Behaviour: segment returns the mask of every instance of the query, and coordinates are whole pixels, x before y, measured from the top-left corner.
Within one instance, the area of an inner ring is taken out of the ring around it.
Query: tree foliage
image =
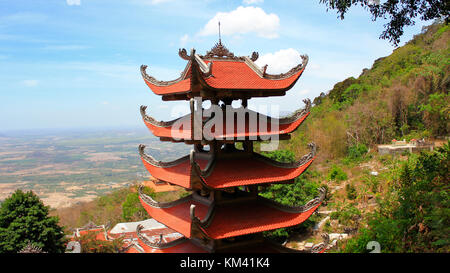
[[[410,26],[415,24],[415,20],[420,19],[425,21],[444,18],[448,24],[450,8],[450,2],[445,0],[388,0],[384,1],[368,0],[320,0],[320,2],[326,5],[328,9],[332,9],[336,10],[340,18],[343,19],[348,10],[353,6],[359,5],[365,8],[371,13],[373,22],[380,18],[389,18],[389,22],[384,25],[385,29],[380,36],[381,39],[387,39],[396,46],[400,41],[400,37],[403,35],[405,26]]]
[[[148,215],[144,208],[142,206],[139,199],[138,193],[134,192],[128,194],[125,201],[122,205],[122,218],[126,221],[139,221],[147,219]]]
[[[290,184],[273,184],[260,192],[260,195],[273,200],[284,205],[297,206],[302,205],[319,195],[318,188],[319,190],[320,185],[312,180],[314,174],[308,171],[295,179],[294,183]],[[294,231],[298,231],[306,229],[313,226],[316,221],[316,217],[312,216],[306,221],[300,225],[292,227],[279,229],[263,233],[267,236],[278,241],[282,242]],[[280,162],[291,162],[295,161],[295,155],[292,151],[284,150],[277,150],[263,155]]]
[[[368,227],[359,231],[359,235],[348,241],[344,252],[357,252],[366,251],[365,247],[368,241],[376,241],[380,243],[382,252],[441,252],[448,253],[450,249],[450,186],[448,182],[450,178],[450,142],[433,152],[422,153],[415,159],[413,155],[410,160],[404,164],[399,173],[398,178],[394,179],[389,191],[393,195],[381,201],[379,210],[369,216]]]
[[[48,216],[49,208],[45,206],[38,196],[31,191],[25,193],[18,189],[12,196],[4,200],[0,208],[0,253],[15,253],[19,251],[29,243],[41,248],[43,251],[51,253],[59,253],[64,252],[65,244],[63,228],[58,225],[58,218]]]

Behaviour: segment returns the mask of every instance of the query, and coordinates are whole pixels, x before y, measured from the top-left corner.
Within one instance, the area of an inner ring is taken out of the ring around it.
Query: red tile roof
[[[262,202],[253,201],[245,204],[234,203],[226,206],[217,207],[214,218],[209,226],[205,230],[210,237],[215,239],[219,239],[272,230],[297,225],[308,219],[311,215],[320,205],[320,204],[305,212],[301,213],[293,213],[285,212],[262,203]]]
[[[248,122],[245,122],[245,128],[240,129],[237,122],[233,122],[233,128],[227,129],[226,116],[224,118],[222,131],[216,129],[214,124],[211,130],[212,135],[205,135],[205,137],[217,139],[242,138],[260,137],[267,136],[265,137],[291,133],[299,127],[309,114],[309,112],[297,119],[287,123],[278,123],[277,127],[272,124],[270,119],[266,119],[267,123],[263,128],[260,124],[257,128],[250,128]],[[166,126],[159,126],[156,124],[150,122],[144,118],[144,122],[147,127],[156,137],[180,140],[192,140],[191,129],[190,115],[182,116],[183,122],[179,122],[184,126],[174,128],[173,124]]]
[[[183,80],[168,86],[159,86],[152,83],[144,79],[145,82],[148,86],[154,93],[158,95],[171,94],[181,93],[188,92],[190,91],[191,79],[189,78],[184,80]]]
[[[306,170],[315,158],[315,156],[304,164],[296,167],[284,167],[273,165],[263,160],[248,158],[226,158],[218,159],[214,165],[213,170],[209,176],[202,176],[203,181],[210,187],[219,189],[223,188],[268,183],[283,182],[291,180],[297,177]],[[141,156],[142,162],[151,175],[155,178],[176,185],[186,188],[191,188],[191,180],[193,175],[191,171],[192,167],[188,157],[178,162],[175,166],[167,167],[162,167],[153,165]],[[209,162],[204,159],[195,160],[199,165],[203,170]]]
[[[244,92],[246,97],[259,96],[263,96],[264,91],[277,91],[281,92],[276,94],[268,93],[271,95],[282,95],[294,85],[304,71],[307,61],[307,57],[302,56],[303,62],[285,74],[275,75],[266,74],[264,69],[260,68],[249,59],[241,58],[215,58],[201,57],[198,55],[193,60],[189,61],[182,74],[178,79],[171,81],[159,81],[152,77],[146,74],[146,66],[141,66],[141,72],[145,82],[155,94],[165,96],[177,94],[186,94],[176,99],[186,99],[190,97],[186,93],[199,93],[200,89],[196,85],[200,84],[202,89],[217,91],[220,90],[231,92],[235,91]],[[201,67],[205,67],[212,63],[210,70],[206,72]],[[196,73],[192,73],[195,69]]]
[[[205,78],[205,82],[211,87],[218,89],[227,89],[250,90],[260,89],[264,90],[269,89],[285,89],[292,85],[300,77],[304,70],[304,68],[286,79],[275,80],[262,78],[251,68],[245,62],[239,61],[225,61],[213,60],[212,72],[212,76]]]
[[[189,238],[191,237],[191,221],[189,217],[189,213],[190,205],[194,204],[197,206],[196,210],[196,214],[201,218],[205,217],[208,210],[208,207],[196,201],[192,200],[188,202],[185,202],[174,207],[161,209],[159,208],[155,208],[149,205],[140,198],[141,203],[150,216],[157,221],[162,223],[172,229],[180,233]]]

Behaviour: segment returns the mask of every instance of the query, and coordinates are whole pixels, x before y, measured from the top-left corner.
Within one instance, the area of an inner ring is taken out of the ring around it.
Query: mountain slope
[[[293,138],[282,147],[293,151],[297,154],[302,154],[304,145],[310,141],[315,141],[321,149],[320,158],[332,159],[341,157],[347,154],[349,147],[358,144],[370,145],[390,142],[393,138],[405,139],[428,137],[447,136],[450,130],[449,115],[450,96],[447,92],[450,88],[450,58],[449,41],[450,35],[449,26],[444,24],[433,24],[402,47],[398,48],[389,56],[376,60],[371,69],[364,69],[361,75],[356,79],[352,77],[336,84],[332,90],[314,99],[315,105],[312,109],[312,114],[300,129],[294,134]]]
[[[293,135],[291,140],[282,142],[280,148],[294,153],[298,157],[305,153],[306,144],[314,140],[319,146],[318,158],[308,172],[296,181],[296,191],[302,192],[304,187],[313,184],[327,186],[329,195],[321,208],[321,219],[314,232],[309,233],[310,241],[318,238],[317,233],[324,232],[350,236],[349,240],[337,244],[333,251],[356,252],[367,252],[367,242],[376,241],[380,243],[382,252],[448,252],[450,245],[448,234],[450,191],[448,184],[449,164],[449,143],[445,144],[435,152],[429,153],[379,156],[373,148],[376,144],[389,143],[392,139],[433,138],[448,137],[450,129],[450,94],[450,56],[449,43],[450,33],[448,25],[434,23],[405,45],[397,49],[389,56],[376,60],[371,69],[365,69],[358,78],[349,78],[336,84],[332,90],[315,98],[311,116]],[[306,242],[291,232],[288,246],[297,248]]]

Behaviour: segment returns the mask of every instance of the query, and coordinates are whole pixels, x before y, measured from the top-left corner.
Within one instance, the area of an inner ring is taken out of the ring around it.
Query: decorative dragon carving
[[[179,48],[179,53],[178,53],[181,58],[188,61],[191,60],[191,56],[187,54],[187,50],[184,48],[180,49]]]
[[[169,127],[182,118],[184,118],[189,115],[184,116],[170,121],[158,121],[152,117],[147,115],[146,112],[147,106],[140,105],[140,112],[143,119],[144,120],[149,123],[156,126],[161,127]]]
[[[152,242],[144,236],[141,232],[144,227],[140,224],[139,224],[136,229],[136,233],[138,237],[143,243],[152,248],[161,249],[169,248],[175,246],[179,244],[187,241],[187,237],[182,237],[167,243],[163,243],[163,236],[161,233],[158,242]]]
[[[250,58],[254,63],[259,57],[259,53],[257,52],[253,52],[251,57]]]
[[[279,74],[270,74],[266,73],[266,67],[263,71],[263,78],[270,79],[274,79],[278,80],[279,79],[283,79],[288,78],[295,74],[301,70],[307,65],[309,58],[307,55],[302,55],[300,56],[302,59],[302,63],[301,63],[290,70],[288,72]]]
[[[279,203],[272,200],[261,197],[258,197],[258,199],[267,204],[275,208],[286,212],[293,213],[298,213],[307,212],[321,203],[322,203],[326,195],[326,188],[322,187],[320,188],[319,189],[319,196],[316,197],[305,204],[300,206],[293,206],[283,205]]]
[[[309,147],[311,151],[307,154],[301,157],[298,161],[290,163],[280,162],[261,155],[257,153],[252,154],[256,159],[261,160],[269,164],[277,167],[286,168],[297,168],[307,163],[311,160],[313,159],[316,154],[317,150],[316,144],[313,142],[308,144],[308,148]]]
[[[173,161],[168,162],[164,162],[156,160],[151,156],[146,154],[144,151],[144,150],[146,146],[142,144],[140,144],[138,148],[140,156],[148,163],[154,166],[164,168],[172,167],[177,165],[184,161],[188,160],[189,156],[187,156],[177,159]]]
[[[329,235],[326,233],[324,233],[321,235],[324,240],[324,241],[318,244],[313,246],[311,250],[311,253],[320,253],[324,251],[328,246],[329,242]]]
[[[207,51],[206,56],[205,54],[204,58],[214,58],[212,57],[227,58],[234,59],[238,57],[235,57],[234,53],[230,52],[219,40],[219,42],[215,44],[213,48],[209,51]]]
[[[180,81],[184,79],[185,71],[182,72],[180,77],[174,80],[168,81],[160,81],[155,78],[151,76],[146,73],[147,65],[141,65],[140,69],[142,77],[146,80],[146,81],[158,86],[166,86],[171,85]]]
[[[168,202],[160,202],[156,201],[152,198],[144,193],[143,192],[143,187],[141,184],[138,188],[138,192],[139,196],[143,202],[144,202],[148,205],[155,208],[169,208],[185,202],[187,202],[192,199],[192,195],[189,195],[180,199],[174,201]]]
[[[311,104],[311,103],[310,99],[306,99],[302,101],[305,103],[305,108],[297,110],[290,116],[279,120],[279,124],[286,124],[291,123],[295,121],[299,118],[305,115],[310,112]]]

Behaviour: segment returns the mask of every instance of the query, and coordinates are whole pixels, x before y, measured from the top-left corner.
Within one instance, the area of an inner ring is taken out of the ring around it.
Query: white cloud
[[[81,0],[66,0],[67,5],[72,6],[77,5],[75,6],[80,6],[81,4]]]
[[[270,53],[260,56],[255,63],[261,67],[267,64],[268,65],[267,72],[273,74],[284,73],[288,71],[302,62],[301,55],[297,50],[291,48],[287,49],[280,50],[274,53]]]
[[[190,35],[187,34],[183,35],[180,39],[180,41],[181,47],[185,46],[185,45],[188,41],[189,40],[189,36]]]
[[[37,86],[39,82],[36,80],[26,80],[22,81],[22,84],[28,87],[33,87]]]
[[[247,5],[256,4],[262,3],[265,1],[263,0],[243,0],[243,3]]]
[[[218,35],[218,23],[220,20],[221,26],[221,34],[225,35],[242,34],[254,32],[259,36],[266,38],[274,38],[278,37],[278,30],[280,25],[279,21],[280,21],[279,17],[274,13],[268,14],[262,9],[259,7],[243,7],[241,6],[230,12],[219,12],[210,20],[208,22],[198,34],[202,36],[213,35]]]

